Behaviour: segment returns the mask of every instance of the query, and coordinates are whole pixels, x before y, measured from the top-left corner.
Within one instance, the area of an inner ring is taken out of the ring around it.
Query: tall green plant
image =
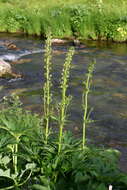
[[[52,70],[51,65],[51,33],[49,33],[49,35],[47,37],[45,48],[45,58],[44,63],[45,63],[44,67],[45,71],[44,73],[45,79],[44,88],[43,86],[44,98],[43,96],[44,104],[44,109],[43,107],[44,113],[45,129],[45,143],[47,144],[49,133],[49,122],[50,118],[51,104],[52,100],[51,89],[52,84],[51,79],[51,68]]]
[[[4,162],[4,167],[1,167],[1,162],[0,165],[0,177],[5,177],[13,181],[13,185],[3,188],[6,189],[12,189],[13,187],[17,187],[21,186],[27,182],[30,177],[32,173],[33,164],[26,164],[24,161],[24,166],[20,166],[23,159],[21,159],[21,148],[19,151],[19,147],[21,144],[21,142],[24,137],[28,137],[29,138],[35,129],[34,128],[36,125],[36,130],[38,130],[39,122],[40,121],[37,116],[30,114],[30,112],[26,111],[25,111],[21,108],[21,104],[18,97],[12,97],[11,104],[12,105],[2,111],[0,111],[0,131],[2,138],[3,138],[2,134],[6,140],[6,145],[7,146],[2,149],[2,154],[0,154],[1,158],[5,161],[5,158],[7,158],[7,162]],[[24,180],[24,175],[29,169],[29,174]],[[5,105],[8,106],[8,104]]]
[[[59,138],[58,153],[60,153],[62,145],[63,132],[64,124],[65,126],[66,116],[67,108],[69,104],[70,98],[71,97],[67,96],[68,81],[70,72],[70,67],[72,59],[72,57],[74,53],[74,49],[72,48],[70,48],[65,61],[63,68],[61,80],[61,91],[62,97],[60,105],[59,121]]]
[[[94,61],[90,63],[88,67],[88,71],[86,81],[84,83],[84,88],[82,98],[82,104],[84,113],[83,116],[83,129],[82,144],[82,148],[84,149],[86,142],[86,128],[88,121],[89,123],[89,119],[88,104],[88,97],[90,90],[92,77],[94,69],[94,66],[96,62]]]

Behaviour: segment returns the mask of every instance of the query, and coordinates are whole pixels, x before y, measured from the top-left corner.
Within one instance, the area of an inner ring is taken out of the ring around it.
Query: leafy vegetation
[[[52,71],[51,52],[51,40],[49,35],[46,42],[45,65],[45,81],[43,91],[43,103],[44,113],[42,117],[39,116],[23,109],[22,105],[18,97],[4,98],[4,109],[0,111],[0,136],[1,134],[0,143],[0,189],[5,190],[11,189],[16,190],[59,190],[83,190],[81,189],[90,190],[107,190],[110,184],[112,185],[115,190],[125,190],[127,187],[127,175],[121,172],[118,166],[119,153],[117,150],[100,148],[95,147],[91,145],[88,146],[85,132],[87,125],[90,121],[88,109],[88,95],[90,88],[95,62],[91,63],[88,68],[88,73],[85,80],[85,86],[83,94],[83,135],[82,139],[76,139],[69,131],[65,131],[64,128],[67,118],[67,111],[71,98],[67,95],[67,91],[69,84],[69,76],[72,58],[74,50],[70,49],[64,64],[61,79],[61,100],[57,108],[57,112],[53,112],[56,108],[52,108],[51,103],[54,97],[52,94],[52,79],[51,75]],[[59,130],[57,133],[53,132],[52,126],[54,121],[56,122]]]
[[[65,0],[64,2],[61,0],[52,1],[46,0],[37,0],[39,1],[31,0],[33,1],[27,0],[28,1],[20,0],[22,1],[16,0],[15,1],[9,0],[0,0],[0,32],[23,32],[29,34],[41,36],[45,37],[47,32],[50,26],[54,38],[55,37],[61,37],[59,38],[73,37],[81,39],[106,40],[111,40],[115,41],[122,42],[127,40],[127,5],[126,0],[106,0],[108,1],[100,0]]]

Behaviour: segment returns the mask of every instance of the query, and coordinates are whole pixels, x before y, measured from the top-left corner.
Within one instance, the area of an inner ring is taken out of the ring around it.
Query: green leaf
[[[45,186],[49,186],[49,182],[50,183],[48,179],[46,177],[42,176],[40,176],[41,183]]]
[[[26,164],[26,169],[30,169],[33,170],[36,166],[36,164],[34,163],[30,163]]]
[[[125,184],[126,186],[127,184],[127,175],[122,177],[118,180],[121,182]]]
[[[47,187],[41,185],[35,184],[34,186],[33,184],[33,189],[38,190],[51,190],[49,189],[51,188]]]
[[[17,178],[16,177],[20,174],[18,173],[14,174],[11,174],[11,177],[13,180]]]
[[[1,169],[0,170],[0,176],[3,177],[9,177],[10,179],[10,169],[5,170],[5,171]]]
[[[84,176],[82,172],[77,172],[76,176],[75,177],[75,182],[78,183],[85,180]],[[86,177],[86,179],[87,179],[87,178]]]
[[[107,190],[107,189],[104,183],[101,183],[97,188],[96,190]]]
[[[1,164],[2,163],[5,165],[7,165],[10,161],[11,160],[8,156],[4,156],[1,160]]]
[[[50,116],[51,118],[52,119],[56,121],[59,121],[59,118],[52,115]]]

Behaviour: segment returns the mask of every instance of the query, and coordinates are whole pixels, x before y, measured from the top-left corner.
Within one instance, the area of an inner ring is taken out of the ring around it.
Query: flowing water
[[[96,121],[87,127],[87,136],[90,142],[92,142],[100,146],[106,146],[116,148],[121,151],[122,155],[120,161],[121,168],[127,172],[126,162],[127,164],[127,45],[123,44],[90,42],[85,42],[86,47],[76,47],[72,65],[70,81],[70,86],[68,91],[73,97],[69,114],[69,120],[72,121],[68,123],[67,128],[74,132],[75,134],[80,136],[82,133],[82,116],[81,105],[83,82],[88,64],[91,60],[96,59],[96,68],[94,74],[93,84],[89,98],[89,104],[93,109],[91,115],[91,119]],[[25,107],[26,108],[36,112],[41,113],[42,107],[42,97],[41,97],[43,81],[43,72],[44,44],[42,40],[19,36],[0,34],[0,57],[10,62],[15,70],[23,75],[23,78],[15,79],[0,79],[0,101],[2,102],[3,96],[9,96],[12,94],[18,94],[23,102]],[[61,70],[64,62],[66,53],[70,45],[53,45],[53,90],[56,97],[55,103],[57,104],[60,98],[59,93],[60,92],[59,83],[61,74]],[[5,46],[5,42],[11,42],[17,45],[18,50],[10,50]],[[17,64],[13,63],[17,62]]]

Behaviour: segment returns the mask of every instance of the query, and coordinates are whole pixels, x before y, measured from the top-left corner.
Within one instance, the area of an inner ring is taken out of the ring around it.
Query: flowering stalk
[[[58,153],[60,153],[62,146],[63,132],[64,124],[65,126],[66,114],[67,108],[69,104],[70,96],[69,98],[66,94],[68,86],[68,81],[70,73],[70,67],[72,59],[72,57],[74,53],[74,49],[72,48],[70,48],[65,61],[63,68],[61,80],[61,91],[62,97],[60,105],[59,121],[59,138]]]
[[[50,33],[47,37],[45,48],[45,54],[44,65],[45,63],[44,67],[45,71],[44,73],[45,79],[44,88],[43,86],[44,98],[44,107],[43,109],[44,113],[45,129],[45,143],[47,144],[49,133],[49,127],[50,111],[51,103],[52,99],[51,88],[52,84],[51,79],[51,68],[52,70],[51,66],[52,62],[51,64],[51,35]]]
[[[92,62],[91,62],[88,68],[88,72],[87,77],[85,83],[84,81],[85,87],[83,93],[82,100],[83,112],[84,110],[83,119],[83,130],[82,145],[83,149],[84,149],[86,142],[86,126],[89,120],[88,115],[88,95],[90,91],[92,77],[94,69],[94,66],[96,62],[94,61]]]

